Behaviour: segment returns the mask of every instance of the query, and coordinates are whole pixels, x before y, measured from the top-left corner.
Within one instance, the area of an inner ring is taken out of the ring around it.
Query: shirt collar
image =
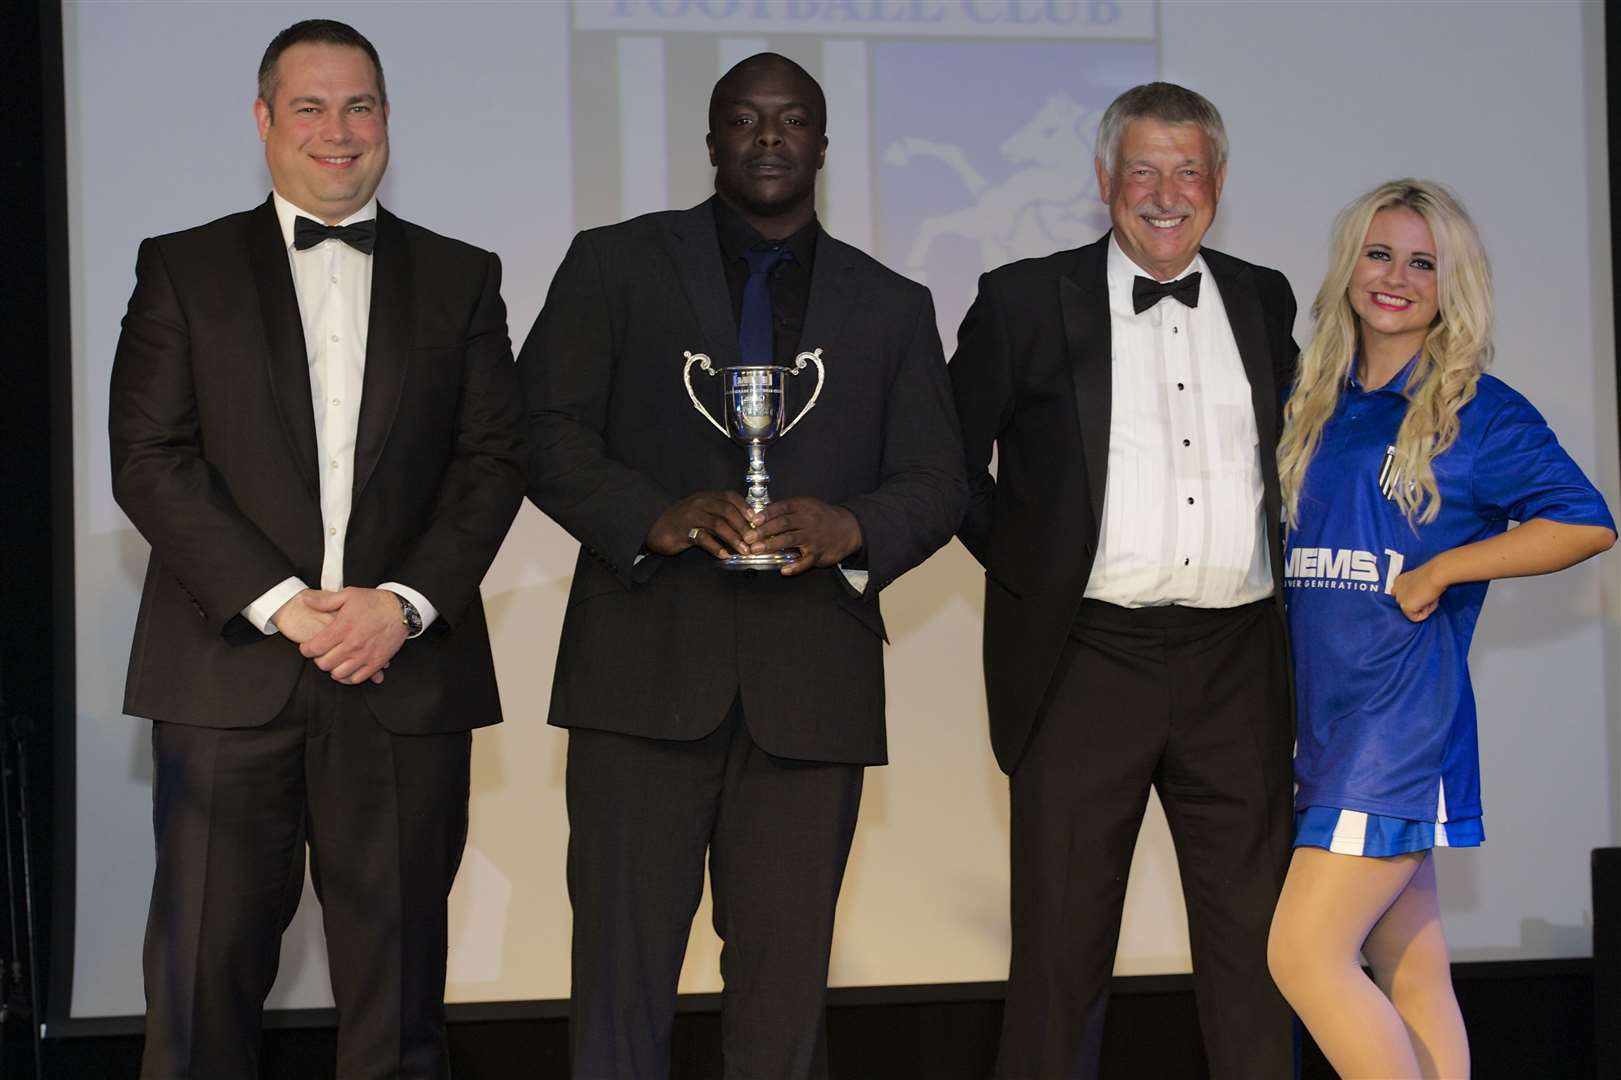
[[[1110,230],[1107,254],[1107,279],[1112,306],[1136,318],[1136,313],[1131,300],[1134,278],[1139,275],[1157,281],[1155,277],[1137,265],[1122,249],[1114,232]],[[1189,265],[1171,281],[1176,281],[1195,273],[1202,273],[1209,277],[1209,272],[1201,254],[1197,253]]]
[[[294,240],[294,224],[297,217],[301,216],[308,217],[318,222],[322,220],[320,216],[298,207],[273,190],[272,195],[285,246],[291,251]],[[353,214],[340,221],[338,225],[348,225],[358,222],[372,220],[377,217],[378,206],[375,194],[368,202]]]
[[[1347,386],[1358,393],[1392,393],[1405,396],[1408,384],[1414,371],[1420,354],[1416,353],[1387,383],[1373,391],[1367,391],[1362,385],[1357,375],[1357,369],[1359,365],[1359,353],[1354,355],[1347,374]]]
[[[767,240],[734,209],[717,195],[711,199],[722,254],[728,262],[742,259],[744,252],[757,245],[774,243]],[[795,260],[808,270],[813,260],[820,223],[813,213],[812,221],[785,239],[777,243],[789,249]]]

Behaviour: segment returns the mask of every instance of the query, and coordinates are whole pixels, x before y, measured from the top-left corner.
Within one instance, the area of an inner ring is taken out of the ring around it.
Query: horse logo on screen
[[[977,243],[985,270],[1019,258],[1043,255],[1092,240],[1108,225],[1108,212],[1098,195],[1093,165],[1095,135],[1101,113],[1084,107],[1062,91],[1050,97],[1023,126],[1000,145],[999,154],[1015,170],[999,183],[988,180],[958,146],[905,137],[894,140],[884,151],[884,161],[890,166],[906,166],[931,158],[946,166],[961,183],[973,203],[962,208],[923,220],[904,260],[907,275],[925,281],[930,250],[939,238],[954,235]]]

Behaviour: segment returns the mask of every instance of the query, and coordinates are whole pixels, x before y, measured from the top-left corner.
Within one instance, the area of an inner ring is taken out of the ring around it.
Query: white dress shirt
[[[334,238],[301,252],[293,247],[295,218],[302,216],[322,220],[273,193],[273,200],[288,254],[304,334],[317,442],[324,548],[319,588],[332,591],[344,588],[343,555],[354,484],[354,458],[364,374],[372,278],[372,257]],[[289,577],[251,603],[241,614],[267,635],[278,632],[270,619],[281,606],[308,586],[301,578]],[[421,615],[424,629],[437,618],[437,610],[421,593],[399,583],[389,582],[375,586],[409,599]],[[345,225],[377,218],[376,198],[338,224]]]
[[[1139,315],[1132,306],[1133,278],[1154,277],[1137,267],[1111,235],[1107,259],[1112,351],[1110,435],[1103,516],[1094,564],[1084,595],[1127,608],[1177,604],[1205,608],[1230,608],[1270,596],[1273,592],[1258,435],[1250,387],[1219,291],[1200,255],[1178,278],[1197,272],[1203,274],[1196,308],[1167,297]]]

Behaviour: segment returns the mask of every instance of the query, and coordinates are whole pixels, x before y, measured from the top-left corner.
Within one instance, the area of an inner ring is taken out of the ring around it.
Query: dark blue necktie
[[[781,261],[793,258],[791,252],[783,247],[754,246],[743,253],[750,272],[743,291],[738,340],[742,362],[746,365],[771,365],[774,361],[774,320],[769,287],[770,276]]]

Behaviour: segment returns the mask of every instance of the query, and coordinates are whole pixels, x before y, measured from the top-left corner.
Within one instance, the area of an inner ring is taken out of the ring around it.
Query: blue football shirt
[[[1458,441],[1433,463],[1441,500],[1439,516],[1427,525],[1412,526],[1389,494],[1403,481],[1394,471],[1393,446],[1407,407],[1405,388],[1413,362],[1388,384],[1370,393],[1350,379],[1308,469],[1299,499],[1299,524],[1287,537],[1284,574],[1297,686],[1296,807],[1329,806],[1415,820],[1442,821],[1481,815],[1475,705],[1467,663],[1470,643],[1488,586],[1486,582],[1456,584],[1442,593],[1437,610],[1424,622],[1410,623],[1390,594],[1394,580],[1442,551],[1498,535],[1512,522],[1541,518],[1564,523],[1615,526],[1604,500],[1560,445],[1540,414],[1525,398],[1494,376],[1482,375],[1476,395],[1460,412]]]

